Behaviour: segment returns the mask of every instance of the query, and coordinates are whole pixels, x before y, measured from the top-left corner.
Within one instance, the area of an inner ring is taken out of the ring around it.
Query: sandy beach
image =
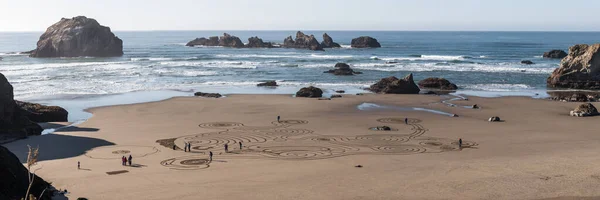
[[[361,199],[574,199],[582,197],[600,197],[600,170],[596,165],[600,160],[596,153],[600,150],[597,117],[581,118],[571,117],[567,114],[579,104],[521,97],[482,98],[476,97],[451,102],[459,106],[452,107],[440,102],[452,97],[428,95],[382,95],[368,94],[361,96],[347,94],[329,101],[303,98],[294,98],[289,95],[233,95],[218,99],[191,97],[179,97],[157,102],[95,108],[88,110],[94,114],[89,120],[76,126],[58,130],[54,133],[4,144],[24,161],[27,145],[40,147],[40,160],[37,173],[58,188],[67,189],[69,198],[85,197],[91,199]],[[361,110],[356,107],[364,103],[382,105],[399,109],[383,109]],[[429,112],[409,110],[416,107],[459,115],[455,117]],[[121,166],[120,157],[133,156],[133,166]],[[393,131],[376,131],[369,128],[388,125]],[[506,121],[495,123],[486,121],[494,115]],[[185,143],[191,143],[192,152],[183,152]],[[463,149],[458,148],[458,138],[463,140]],[[477,103],[480,109],[464,108]],[[208,151],[214,152],[213,161],[209,160]],[[229,153],[224,152],[224,144],[229,144]],[[77,162],[81,162],[81,169],[77,170]]]

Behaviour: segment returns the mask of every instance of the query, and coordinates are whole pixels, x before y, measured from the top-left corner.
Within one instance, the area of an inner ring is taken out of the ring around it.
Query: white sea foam
[[[520,65],[500,64],[473,64],[467,63],[452,65],[438,65],[435,63],[419,63],[397,64],[382,64],[367,63],[363,64],[356,64],[352,65],[353,68],[365,70],[388,71],[413,71],[417,72],[438,71],[453,71],[468,72],[472,71],[477,72],[496,72],[515,73],[538,74],[549,74],[556,68],[552,67],[524,67]],[[332,65],[320,65],[314,66],[314,65],[310,67],[319,67],[334,66]]]
[[[173,58],[156,58],[148,57],[150,58],[145,57],[141,57],[139,58],[132,58],[129,60],[134,61],[164,61],[173,60]]]
[[[475,90],[486,91],[503,92],[516,91],[533,89],[533,87],[523,84],[473,84],[475,85],[470,85],[460,86],[463,88],[467,90]]]
[[[419,55],[421,56],[409,57],[380,57],[374,56],[370,58],[375,60],[394,61],[424,61],[422,60],[429,61],[447,61],[460,60],[464,60],[468,58],[467,56],[458,56],[438,55]]]
[[[188,66],[206,67],[209,68],[234,68],[253,69],[257,68],[258,64],[260,64],[259,62],[225,61],[174,61],[172,62],[159,62],[159,64],[165,66],[169,67]]]
[[[307,59],[344,59],[351,58],[354,56],[350,55],[330,55],[312,54],[308,55],[304,54],[305,55],[299,54],[280,54],[274,55],[252,54],[217,54],[219,55],[215,55],[215,57],[224,58],[286,58]]]

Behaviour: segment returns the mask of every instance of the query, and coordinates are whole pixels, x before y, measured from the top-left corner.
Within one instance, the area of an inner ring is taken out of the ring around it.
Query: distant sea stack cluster
[[[319,42],[314,35],[307,35],[300,31],[296,33],[295,39],[291,36],[286,37],[281,44],[277,44],[269,42],[264,42],[259,36],[248,38],[248,43],[244,44],[241,41],[238,37],[225,33],[220,37],[216,36],[212,36],[208,38],[203,37],[194,39],[185,45],[191,47],[196,46],[216,46],[236,48],[286,48],[305,49],[317,51],[321,51],[327,48],[339,48],[342,46],[338,43],[334,42],[333,38],[326,33],[323,34],[323,41]],[[367,36],[362,36],[354,39],[351,42],[351,47],[356,48],[376,48],[381,47],[381,44],[374,38]]]

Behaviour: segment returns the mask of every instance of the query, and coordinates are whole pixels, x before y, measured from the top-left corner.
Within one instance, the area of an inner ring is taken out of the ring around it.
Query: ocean
[[[581,43],[597,43],[600,35],[595,32],[404,32],[382,31],[305,31],[306,34],[314,34],[321,42],[323,33],[327,32],[343,48],[314,51],[295,49],[238,49],[219,47],[186,47],[185,43],[197,37],[219,36],[226,32],[239,37],[245,42],[248,37],[257,36],[266,41],[280,43],[289,35],[295,36],[295,31],[163,31],[125,32],[115,31],[116,35],[124,41],[124,56],[113,58],[33,58],[17,53],[34,49],[41,32],[14,33],[0,31],[0,70],[13,85],[16,99],[45,103],[52,103],[68,107],[76,101],[89,107],[93,106],[141,102],[181,95],[191,95],[194,91],[217,92],[224,94],[293,94],[302,86],[314,85],[330,91],[341,89],[350,93],[363,92],[364,88],[382,78],[392,76],[402,77],[413,72],[416,81],[429,77],[444,77],[459,85],[458,93],[482,96],[506,96],[510,95],[543,96],[548,89],[545,80],[561,61],[542,58],[543,52],[553,49],[561,49],[567,51],[570,46]],[[383,48],[369,49],[349,49],[351,39],[359,36],[370,36],[378,39]],[[364,74],[353,76],[334,76],[322,72],[332,68],[337,62],[344,62]],[[276,89],[255,87],[258,82],[275,80],[282,86]],[[120,100],[102,100],[105,96],[128,97]],[[532,60],[534,65],[521,65],[520,60]],[[145,98],[149,93],[152,98]]]

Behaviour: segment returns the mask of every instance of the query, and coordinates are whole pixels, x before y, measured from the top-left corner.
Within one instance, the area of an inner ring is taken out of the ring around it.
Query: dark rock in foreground
[[[552,50],[548,52],[545,52],[543,55],[544,58],[546,58],[561,59],[567,57],[568,54],[565,51],[561,50]]]
[[[4,75],[0,73],[0,141],[5,140],[21,138],[24,138],[31,135],[40,135],[43,130],[38,124],[34,122],[27,118],[26,111],[22,110],[17,104],[14,99],[13,88]]]
[[[363,37],[360,37],[352,39],[351,43],[351,47],[354,48],[377,48],[381,47],[380,43],[374,38],[366,36],[361,36]]]
[[[266,87],[264,86],[270,87],[274,87],[278,86],[276,82],[277,81],[269,81],[265,82],[257,84],[257,86],[262,87]]]
[[[598,111],[595,106],[590,103],[585,103],[576,107],[575,110],[571,111],[570,114],[571,116],[582,117],[591,116],[595,116],[599,114]]]
[[[403,79],[399,79],[394,76],[382,79],[378,82],[370,86],[369,90],[376,93],[391,94],[418,94],[420,91],[419,87],[414,83],[413,76],[414,75],[410,74]]]
[[[296,40],[292,39],[292,35],[284,39],[284,42],[282,47],[287,48],[309,49],[312,50],[323,50],[323,48],[313,35],[309,36],[300,31],[298,31],[296,35]]]
[[[444,90],[457,90],[458,88],[457,86],[446,79],[442,78],[441,78],[432,77],[425,79],[418,82],[418,85],[422,88],[426,88]]]
[[[520,62],[522,63],[520,64],[530,65],[535,63],[529,60],[524,60]]]
[[[100,57],[123,56],[123,41],[114,35],[111,31],[109,27],[101,26],[96,20],[82,16],[78,16],[70,19],[63,18],[57,23],[49,27],[41,37],[37,43],[37,48],[31,52],[30,57],[81,57],[85,56]]]
[[[343,76],[358,74],[362,74],[362,72],[357,72],[352,69],[351,69],[349,65],[345,63],[338,63],[335,65],[335,69],[330,70],[323,72],[326,73],[331,73],[335,75],[345,75]]]
[[[309,87],[302,88],[296,93],[296,97],[301,97],[314,98],[318,98],[322,97],[323,91],[319,88],[311,86]]]
[[[262,42],[264,41],[260,38],[256,37],[252,37],[248,38],[248,44],[246,44],[245,48],[274,48],[274,45],[270,42]]]
[[[57,106],[45,106],[40,104],[24,102],[19,101],[15,101],[19,107],[25,111],[24,114],[27,118],[34,122],[40,123],[43,122],[68,122],[68,112],[64,108]]]
[[[588,45],[584,44],[580,44],[570,47],[568,56],[561,61],[559,68],[555,69],[551,75],[547,80],[548,87],[581,89],[600,89],[600,44]]]
[[[331,37],[326,33],[324,33],[323,36],[323,41],[321,42],[321,46],[324,48],[339,48],[342,46],[337,43],[335,43]]]
[[[23,198],[27,191],[29,184],[28,176],[29,172],[15,155],[6,148],[0,145],[0,199],[5,200],[15,200]],[[41,178],[35,175],[33,183],[29,193],[32,194],[39,200],[50,200],[52,191],[49,184]],[[47,187],[48,189],[40,199],[39,196]],[[39,151],[43,154],[43,149]]]
[[[209,93],[198,92],[194,93],[194,96],[197,96],[209,98],[218,98],[222,97],[222,95],[218,93]]]

